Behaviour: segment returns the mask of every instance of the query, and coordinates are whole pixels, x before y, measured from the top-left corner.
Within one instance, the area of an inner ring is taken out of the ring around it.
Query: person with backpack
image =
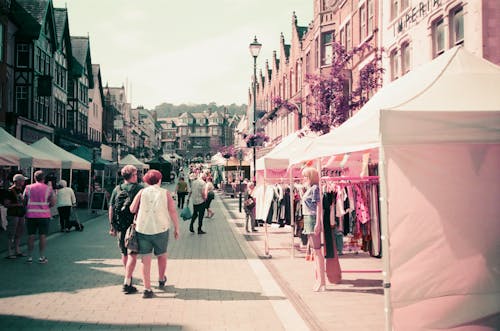
[[[110,231],[110,235],[114,236],[118,238],[118,246],[121,252],[122,258],[122,263],[125,269],[125,274],[123,288],[124,294],[129,294],[137,292],[137,288],[132,285],[132,276],[137,260],[137,253],[132,253],[128,254],[125,244],[125,235],[128,228],[133,222],[135,216],[130,211],[130,206],[135,196],[143,187],[137,183],[138,174],[136,166],[130,165],[126,165],[121,171],[124,182],[113,189],[110,199],[109,213]]]
[[[151,268],[152,252],[157,257],[158,269],[158,288],[163,289],[167,280],[166,274],[167,258],[167,249],[169,238],[170,229],[173,224],[174,230],[174,237],[177,241],[179,237],[179,224],[175,201],[169,191],[160,187],[161,183],[162,175],[158,170],[150,170],[144,175],[144,180],[148,186],[140,191],[135,197],[130,208],[131,211],[137,215],[135,222],[136,231],[139,245],[139,249],[138,253],[141,255],[143,280],[145,289],[143,295],[143,299],[151,298],[154,296],[151,286]]]

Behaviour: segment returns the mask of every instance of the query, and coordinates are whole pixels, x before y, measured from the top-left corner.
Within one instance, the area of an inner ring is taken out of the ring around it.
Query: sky
[[[128,101],[135,107],[141,105],[150,110],[164,102],[175,104],[195,104],[215,102],[219,105],[228,104],[247,104],[253,69],[253,61],[248,48],[254,37],[263,45],[257,60],[257,70],[264,67],[266,59],[271,60],[273,50],[279,51],[280,33],[284,34],[286,43],[290,43],[292,28],[292,15],[295,10],[300,26],[307,26],[313,17],[313,0],[104,0],[52,0],[55,7],[67,7],[71,36],[90,36],[92,63],[100,64],[103,84],[115,87],[127,86]]]

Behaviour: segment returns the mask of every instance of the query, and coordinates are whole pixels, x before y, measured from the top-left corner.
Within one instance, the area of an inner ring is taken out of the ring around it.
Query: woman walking
[[[70,222],[71,208],[76,205],[76,198],[73,189],[67,187],[67,183],[66,180],[60,180],[59,184],[61,188],[57,190],[57,195],[56,193],[57,200],[56,205],[58,210],[60,223],[60,232],[70,232],[71,226]]]
[[[179,234],[179,225],[175,202],[171,196],[170,192],[160,187],[162,175],[158,170],[151,170],[146,173],[143,179],[148,186],[137,193],[130,207],[130,211],[137,215],[135,222],[139,245],[139,249],[138,253],[141,257],[143,268],[142,272],[143,276],[144,289],[143,298],[151,298],[154,296],[151,286],[150,271],[151,267],[152,253],[157,257],[159,274],[158,279],[158,284],[159,288],[163,288],[167,280],[166,274],[167,260],[167,249],[169,237],[169,228],[174,224],[174,238],[178,240]]]
[[[180,209],[184,208],[184,206],[185,198],[188,193],[188,186],[186,182],[185,181],[183,176],[180,176],[177,184],[176,186],[177,202],[178,200],[177,207]]]

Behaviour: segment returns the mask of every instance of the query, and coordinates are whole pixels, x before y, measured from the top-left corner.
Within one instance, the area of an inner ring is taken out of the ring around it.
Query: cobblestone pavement
[[[171,237],[169,248],[168,281],[165,291],[154,288],[155,298],[148,300],[142,299],[141,294],[124,295],[121,291],[123,272],[115,239],[109,236],[106,216],[102,215],[87,222],[84,232],[57,233],[50,236],[47,248],[48,264],[28,264],[20,259],[14,260],[0,259],[0,282],[4,285],[0,290],[0,329],[7,330],[185,330],[307,330],[303,321],[294,313],[292,306],[259,261],[247,259],[228,223],[221,216],[222,203],[217,199],[213,205],[218,216],[207,220],[204,226],[205,235],[191,234],[188,230],[188,222],[181,222],[181,238],[177,242]],[[139,262],[134,275],[134,281],[142,293],[143,287],[139,280],[141,267]],[[283,322],[277,313],[277,309],[295,317]],[[157,284],[157,268],[154,260],[152,271],[152,283]]]
[[[47,252],[49,263],[44,265],[36,263],[30,265],[21,260],[0,259],[0,282],[5,285],[0,289],[0,329],[13,330],[261,330],[384,330],[383,297],[381,282],[381,261],[362,254],[345,254],[340,261],[343,271],[343,283],[338,285],[327,285],[327,291],[322,293],[312,292],[312,264],[304,259],[304,250],[300,249],[296,238],[294,252],[295,258],[291,258],[291,234],[288,228],[268,228],[272,259],[264,258],[263,229],[254,234],[245,234],[243,214],[238,212],[238,200],[218,194],[212,206],[217,214],[211,219],[205,219],[205,235],[190,234],[188,222],[181,221],[181,238],[176,242],[171,236],[169,245],[168,280],[165,291],[154,288],[155,298],[146,301],[140,294],[124,295],[121,291],[123,272],[115,239],[108,236],[107,215],[93,215],[80,209],[80,219],[87,220],[84,232],[58,233],[49,236]],[[141,268],[139,261],[134,276],[134,282],[142,293]],[[157,284],[157,268],[154,260],[152,271],[152,285]]]

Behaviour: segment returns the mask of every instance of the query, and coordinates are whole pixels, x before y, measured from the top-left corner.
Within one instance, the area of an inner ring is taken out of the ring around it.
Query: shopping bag
[[[187,206],[181,211],[180,216],[180,217],[185,221],[192,218],[192,213],[189,207]]]
[[[128,251],[134,253],[138,253],[139,249],[139,244],[134,222],[129,227],[126,232],[124,241],[125,243],[125,247],[127,247]]]

